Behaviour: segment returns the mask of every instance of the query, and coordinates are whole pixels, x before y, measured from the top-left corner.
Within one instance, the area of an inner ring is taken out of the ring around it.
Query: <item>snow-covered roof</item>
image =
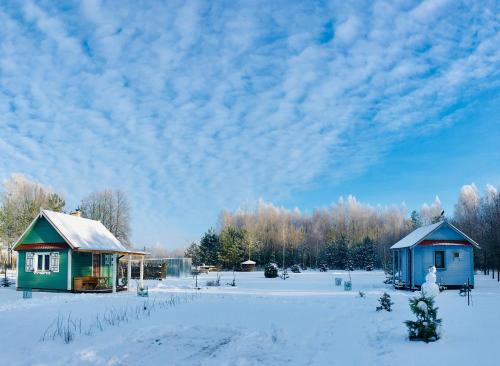
[[[442,225],[443,221],[437,223],[420,227],[416,229],[400,240],[391,247],[391,249],[397,249],[404,248],[412,246],[420,241],[429,234]]]
[[[257,262],[250,260],[248,260],[241,263],[243,265],[255,265],[256,263]]]
[[[48,210],[41,210],[39,214],[16,243],[16,247],[22,239],[39,218],[44,217],[65,240],[72,249],[79,250],[104,251],[109,251],[134,254],[141,254],[138,252],[130,251],[99,221],[89,219]]]
[[[121,252],[128,252],[128,249],[119,242],[116,238],[101,222],[68,214],[60,213],[47,210],[42,210],[42,214],[67,241],[69,245],[75,249],[86,250],[109,250]]]
[[[445,223],[454,230],[460,234],[467,239],[470,243],[479,248],[479,245],[473,240],[454,226],[446,221],[441,221],[434,224],[427,225],[416,229],[400,240],[391,247],[391,249],[398,249],[411,247],[417,244],[430,234],[439,228]],[[444,243],[446,240],[443,240]]]

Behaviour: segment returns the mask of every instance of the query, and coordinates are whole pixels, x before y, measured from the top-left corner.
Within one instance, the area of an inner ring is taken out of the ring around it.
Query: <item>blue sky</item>
[[[0,179],[5,180],[13,173],[21,173],[64,193],[70,209],[91,191],[111,187],[127,190],[133,206],[133,239],[139,245],[159,243],[171,248],[187,244],[216,222],[218,210],[252,206],[260,199],[304,211],[333,203],[342,195],[354,194],[360,201],[384,205],[405,203],[410,211],[438,196],[450,214],[461,186],[473,182],[479,187],[500,184],[499,112],[500,88],[500,4],[496,1],[469,2],[429,0],[423,1],[312,2],[286,1],[150,1],[139,4],[135,1],[31,2],[0,2]]]

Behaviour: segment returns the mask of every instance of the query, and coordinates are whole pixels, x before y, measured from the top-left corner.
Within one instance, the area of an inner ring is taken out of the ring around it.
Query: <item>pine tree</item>
[[[363,265],[364,264],[362,268],[368,271],[372,271],[374,268],[376,259],[375,256],[375,245],[374,241],[370,238],[369,237],[365,237],[363,243],[364,261]]]
[[[345,236],[341,235],[335,242],[333,246],[333,264],[335,268],[340,269],[345,269],[347,266],[349,258],[349,251],[348,242]]]
[[[437,312],[438,308],[434,306],[434,297],[426,297],[423,293],[418,297],[416,297],[409,300],[411,310],[416,316],[418,320],[414,321],[409,320],[404,322],[408,328],[409,336],[409,340],[422,340],[427,343],[433,341],[439,340],[439,327],[443,319],[437,319]]]
[[[197,244],[193,242],[185,251],[184,254],[185,257],[193,259],[192,260],[192,265],[195,266],[199,266],[203,264],[202,259],[200,248]]]
[[[248,238],[248,234],[246,230],[238,229],[231,227],[227,227],[220,233],[220,250],[218,256],[219,260],[223,263],[226,268],[234,269],[244,260],[245,250],[247,248]]]
[[[391,307],[394,303],[391,300],[391,298],[389,294],[385,292],[384,293],[379,299],[380,306],[377,306],[376,311],[386,310],[386,311],[390,312],[392,311]]]
[[[336,247],[336,241],[332,239],[330,239],[326,245],[326,246],[322,252],[321,252],[319,260],[320,263],[326,265],[328,268],[333,269],[335,265]]]
[[[419,213],[415,210],[413,210],[411,214],[411,220],[412,230],[414,230],[422,226],[422,219]]]
[[[204,233],[200,241],[200,246],[199,244],[200,249],[201,261],[206,264],[211,265],[216,265],[220,264],[219,261],[219,255],[221,248],[220,243],[220,239],[216,232],[212,228],[208,230],[208,231]]]

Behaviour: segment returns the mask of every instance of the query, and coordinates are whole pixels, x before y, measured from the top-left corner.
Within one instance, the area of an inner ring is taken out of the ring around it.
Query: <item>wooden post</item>
[[[144,288],[143,275],[144,277],[144,256],[141,256],[140,269],[140,288]]]
[[[394,287],[396,285],[395,282],[395,252],[393,249],[392,254],[392,267],[393,277],[392,275],[393,279],[393,283]]]
[[[132,259],[132,255],[129,255],[128,257],[127,274],[127,287],[128,291],[131,291],[131,279]]]
[[[112,256],[112,292],[114,293],[116,292],[117,270],[117,255],[115,252]]]
[[[467,286],[467,292],[468,306],[470,306],[470,281],[468,277]]]

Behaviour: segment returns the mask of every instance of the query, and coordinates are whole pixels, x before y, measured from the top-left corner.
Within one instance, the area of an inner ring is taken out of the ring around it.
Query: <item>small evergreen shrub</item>
[[[390,312],[392,311],[391,307],[394,303],[391,300],[391,298],[389,294],[385,292],[384,293],[379,299],[380,306],[378,306],[376,307],[376,311],[386,310],[386,311]]]
[[[0,280],[0,287],[9,287],[13,285],[13,282],[8,278],[6,272],[4,276]]]
[[[416,297],[409,300],[410,307],[412,311],[417,317],[416,321],[407,320],[405,323],[408,329],[410,340],[421,340],[427,343],[438,340],[439,338],[439,329],[442,319],[437,319],[437,312],[438,308],[434,306],[434,297],[426,297],[423,293],[418,297]]]
[[[278,266],[274,263],[269,263],[269,264],[265,266],[265,268],[264,272],[265,278],[274,278],[278,277]]]
[[[365,298],[365,292],[361,291],[359,291],[359,297],[361,298]]]
[[[301,269],[300,269],[299,265],[295,264],[290,267],[291,272],[296,273],[301,273]]]
[[[320,272],[327,272],[328,270],[328,268],[326,264],[320,264],[319,269]]]

